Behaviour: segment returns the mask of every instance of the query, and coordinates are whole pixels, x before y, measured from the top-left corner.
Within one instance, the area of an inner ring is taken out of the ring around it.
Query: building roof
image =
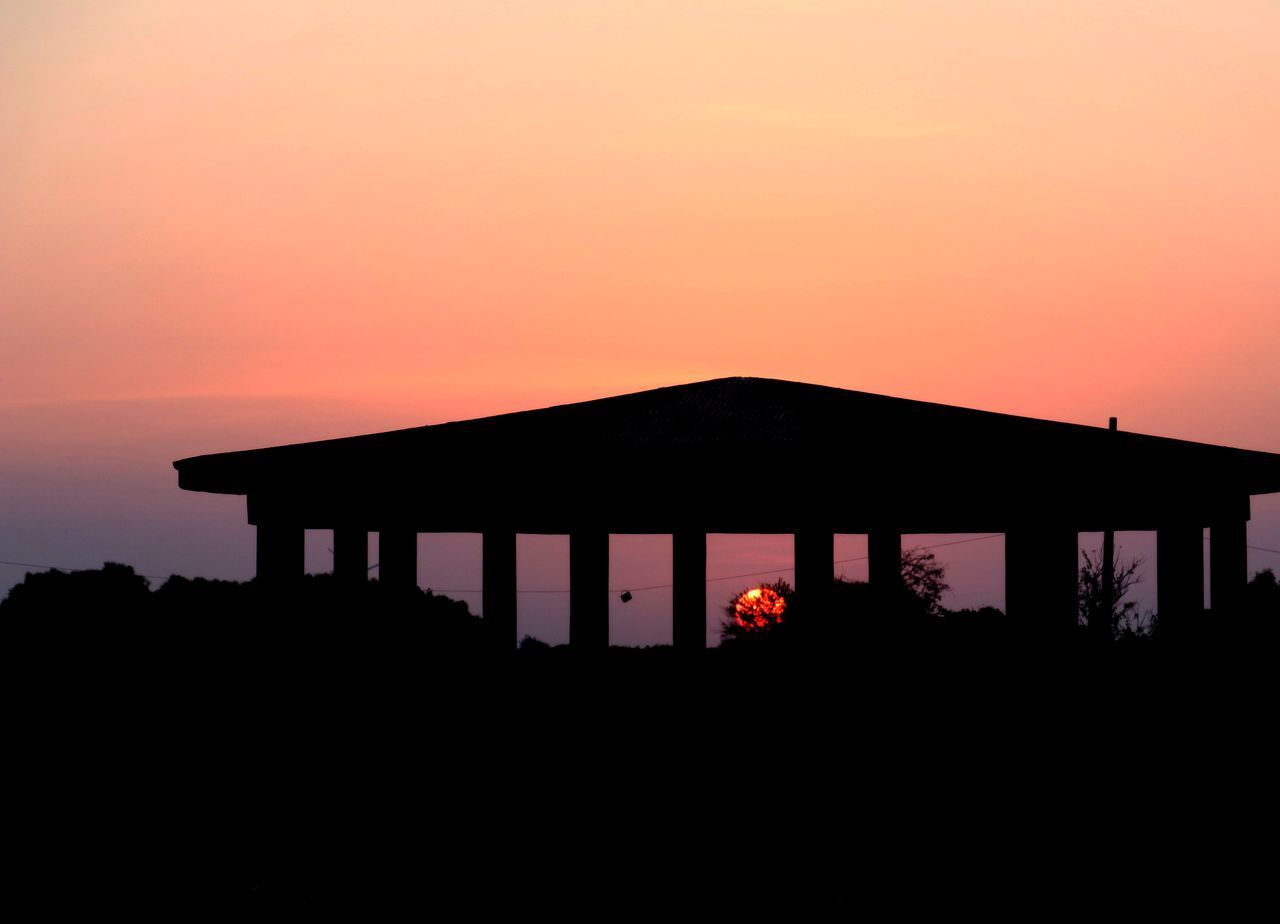
[[[681,494],[689,483],[798,490],[796,479],[822,478],[832,492],[853,478],[865,502],[875,491],[908,492],[937,497],[940,487],[992,496],[1018,488],[1069,497],[1144,495],[1150,508],[1156,490],[1196,496],[1235,497],[1280,491],[1280,455],[772,379],[736,376],[527,411],[339,439],[193,457],[174,462],[181,488],[238,494],[339,490],[353,479],[376,492],[402,493],[412,479],[491,493],[499,482],[522,481],[530,491],[541,476],[545,487],[575,495],[603,480],[614,482],[609,503],[620,502],[617,482],[643,481],[654,495],[656,481]],[[769,483],[770,476],[786,476],[790,483]]]

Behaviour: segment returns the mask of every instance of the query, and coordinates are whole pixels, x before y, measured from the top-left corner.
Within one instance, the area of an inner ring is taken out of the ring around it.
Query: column
[[[1005,534],[1006,611],[1010,616],[1031,621],[1035,629],[1058,635],[1071,635],[1077,623],[1078,577],[1078,535],[1076,531],[1060,526],[1032,526],[1011,529]]]
[[[1157,611],[1162,631],[1183,631],[1196,623],[1203,610],[1203,530],[1201,526],[1183,524],[1157,529]]]
[[[683,528],[673,532],[673,646],[679,650],[704,650],[706,641],[706,533],[701,529]]]
[[[263,583],[276,585],[300,579],[304,573],[304,529],[299,526],[269,522],[257,524],[256,563],[257,578]]]
[[[368,579],[369,566],[368,559],[368,534],[366,530],[356,527],[343,526],[334,528],[334,565],[333,569],[335,580],[345,586],[354,586],[363,585]]]
[[[878,591],[890,593],[901,585],[901,571],[902,543],[900,530],[886,528],[877,528],[868,532],[868,553],[869,583]]]
[[[1247,560],[1247,521],[1242,518],[1215,523],[1210,526],[1210,594],[1211,608],[1216,616],[1238,615],[1243,607],[1248,577]]]
[[[831,529],[805,528],[795,532],[794,545],[795,579],[797,596],[800,603],[800,623],[798,627],[794,624],[787,637],[794,640],[798,635],[802,641],[809,641],[823,637],[826,622],[830,617],[832,586],[834,582],[834,534]]]
[[[1091,637],[1100,641],[1110,640],[1113,629],[1111,623],[1116,603],[1115,566],[1115,531],[1108,529],[1103,533],[1102,566],[1102,594],[1103,606],[1091,613],[1088,627]]]
[[[579,651],[597,651],[607,649],[609,642],[608,605],[609,544],[607,531],[600,529],[583,529],[570,532],[570,646]]]
[[[379,580],[383,586],[406,590],[417,587],[417,533],[411,529],[395,528],[379,531]]]
[[[487,637],[494,649],[500,651],[514,651],[517,641],[516,531],[512,528],[491,528],[482,533],[482,614]]]

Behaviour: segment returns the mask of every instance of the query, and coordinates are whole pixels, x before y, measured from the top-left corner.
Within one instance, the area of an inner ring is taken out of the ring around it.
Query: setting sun
[[[786,601],[784,597],[768,587],[757,587],[746,591],[739,597],[735,607],[735,617],[737,624],[748,631],[763,630],[781,623],[783,614],[786,608]]]

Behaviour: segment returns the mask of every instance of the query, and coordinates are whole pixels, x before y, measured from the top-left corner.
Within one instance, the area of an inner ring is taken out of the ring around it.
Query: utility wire
[[[794,566],[747,573],[742,573],[706,579],[706,583],[710,583],[794,571]],[[993,534],[926,546],[921,546],[916,548],[931,549],[997,538],[1004,534]],[[69,571],[90,569],[75,569],[63,566],[0,560],[0,565],[7,565]],[[669,588],[675,585],[671,583],[639,587],[610,589],[610,592],[621,592],[628,589],[632,592]],[[465,588],[432,588],[433,592],[446,593],[481,593],[481,589]],[[518,593],[557,594],[569,593],[569,589],[524,589]],[[868,556],[858,557],[833,561],[834,565],[868,560]],[[163,576],[145,574],[140,576],[161,580],[167,579]],[[367,567],[370,572],[379,569],[380,562]]]
[[[53,570],[70,572],[75,571],[96,570],[88,568],[75,568],[63,565],[55,565],[5,560],[0,560],[0,565],[7,565],[11,566],[37,568],[45,570]],[[173,575],[167,575],[163,576],[159,575],[145,574],[133,572],[139,576],[157,580],[165,580]]]
[[[795,571],[795,565],[791,566],[746,573],[742,573],[705,579],[706,584],[744,578],[770,575]],[[1004,534],[991,534],[929,545],[912,547],[920,549],[931,549],[982,541],[1000,537]],[[673,582],[639,587],[611,588],[609,593],[633,592],[672,588]],[[568,589],[533,589],[531,590],[518,590],[517,593],[531,593],[558,594],[568,593]],[[433,588],[433,592],[448,593],[480,593],[478,589],[444,588],[437,590]],[[869,555],[833,561],[834,565],[868,560]]]
[[[711,583],[790,572],[796,570],[794,566],[708,578],[705,583]],[[6,560],[0,560],[0,565],[64,571],[92,570],[67,566]],[[918,549],[928,550],[999,538],[1005,534],[1000,533],[914,547]],[[643,591],[672,588],[673,582],[629,588],[611,588],[609,593],[618,593],[628,590],[633,593]],[[517,593],[534,594],[567,594],[569,589],[521,589]],[[431,588],[435,593],[481,593],[481,589],[449,588]],[[1280,549],[1248,545],[1246,549],[1280,555]],[[833,561],[836,565],[868,560],[868,555]],[[172,575],[143,574],[136,572],[140,576],[156,580],[165,580]],[[379,568],[379,564],[374,564],[367,569],[371,571]],[[1209,537],[1205,537],[1205,542],[1210,541]]]

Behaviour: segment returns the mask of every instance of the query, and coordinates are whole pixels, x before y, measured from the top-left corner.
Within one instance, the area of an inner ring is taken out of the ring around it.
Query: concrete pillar
[[[1248,577],[1247,556],[1247,521],[1242,518],[1229,521],[1213,523],[1210,527],[1210,603],[1214,614],[1220,616],[1239,614],[1243,607]]]
[[[678,529],[673,534],[673,646],[680,650],[704,650],[706,641],[706,533],[701,529]]]
[[[594,651],[607,649],[609,641],[608,606],[609,544],[608,533],[601,529],[586,529],[570,532],[570,644],[572,648],[583,651]]]
[[[1065,636],[1071,635],[1077,623],[1078,579],[1078,533],[1068,528],[1053,526],[1033,526],[1011,529],[1005,534],[1006,611],[1010,616],[1031,621],[1035,629]]]
[[[1203,611],[1204,586],[1203,581],[1203,528],[1198,525],[1176,525],[1157,530],[1157,610],[1163,631],[1179,631],[1196,622]]]
[[[868,561],[869,583],[878,590],[891,592],[901,585],[901,570],[902,548],[901,532],[895,529],[880,528],[871,530],[868,534]]]
[[[514,651],[517,641],[516,531],[511,528],[492,528],[484,531],[482,537],[482,615],[488,639],[497,651]]]
[[[257,527],[256,560],[256,571],[258,579],[264,583],[277,584],[300,579],[304,573],[304,529],[299,526],[276,523],[259,523]]]
[[[397,528],[379,531],[379,580],[384,586],[407,590],[417,586],[417,533],[410,529]]]
[[[1097,608],[1091,613],[1088,628],[1092,638],[1099,641],[1110,641],[1113,628],[1111,624],[1116,602],[1115,563],[1115,535],[1113,530],[1106,530],[1103,535],[1101,588],[1102,594],[1102,606]]]
[[[369,567],[368,556],[368,534],[366,530],[356,527],[335,527],[334,532],[334,564],[333,571],[336,580],[345,586],[362,585],[368,580]]]
[[[1088,627],[1090,635],[1096,641],[1109,641],[1113,630],[1112,619],[1116,604],[1115,567],[1115,531],[1107,528],[1103,533],[1102,566],[1101,586],[1103,606],[1091,613]],[[1114,468],[1114,436],[1108,446],[1107,458],[1107,468]],[[1110,417],[1108,429],[1110,433],[1117,433],[1117,417]]]
[[[800,615],[802,622],[798,627],[793,623],[792,633],[798,633],[803,641],[822,637],[826,620],[830,618],[831,597],[834,580],[834,534],[831,529],[805,528],[795,532],[794,540],[795,587],[801,606]],[[789,633],[793,640],[797,635]]]

